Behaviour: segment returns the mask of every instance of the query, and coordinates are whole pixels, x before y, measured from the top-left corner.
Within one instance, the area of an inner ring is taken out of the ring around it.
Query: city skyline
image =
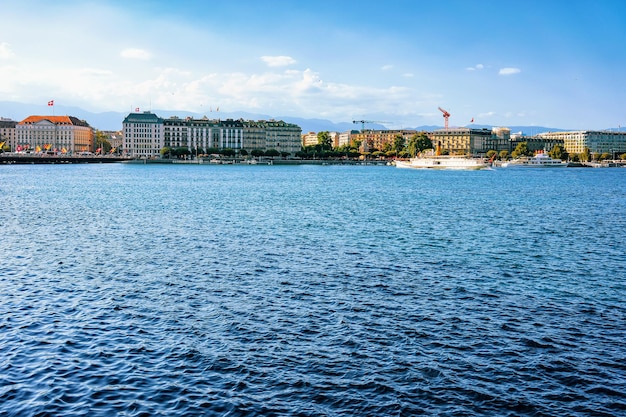
[[[0,93],[6,101],[47,104],[49,100],[98,112],[156,108],[168,108],[208,114],[215,111],[263,113],[279,117],[322,118],[337,122],[363,119],[382,122],[388,128],[444,124],[439,106],[451,112],[450,125],[463,126],[470,124],[557,126],[566,129],[604,129],[623,125],[625,117],[620,105],[626,89],[620,81],[624,58],[620,48],[626,38],[626,6],[616,1],[533,2],[505,4],[493,1],[475,3],[452,1],[446,3],[395,1],[382,5],[372,2],[319,2],[304,4],[276,1],[262,4],[248,1],[220,2],[183,1],[178,3],[138,1],[129,4],[116,0],[95,2],[65,1],[50,4],[37,0],[29,0],[3,8],[4,21],[0,36]]]

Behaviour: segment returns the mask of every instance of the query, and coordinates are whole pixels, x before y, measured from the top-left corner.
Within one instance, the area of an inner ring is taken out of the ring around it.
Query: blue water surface
[[[626,414],[626,169],[500,169],[467,172],[404,170],[379,166],[240,166],[89,164],[0,166],[0,416],[188,416],[192,415],[265,416],[407,416],[411,415],[610,416]]]

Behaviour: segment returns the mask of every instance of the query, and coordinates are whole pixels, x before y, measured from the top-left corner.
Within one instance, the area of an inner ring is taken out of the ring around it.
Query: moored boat
[[[520,158],[507,162],[502,163],[500,167],[515,167],[532,168],[536,168],[553,167],[551,168],[566,167],[568,163],[559,159],[554,159],[545,153],[541,152],[532,157],[524,157]]]
[[[483,158],[475,158],[459,156],[439,155],[432,155],[428,156],[420,156],[412,158],[408,161],[397,160],[395,164],[397,168],[430,169],[461,170],[478,170],[488,168],[490,163]]]

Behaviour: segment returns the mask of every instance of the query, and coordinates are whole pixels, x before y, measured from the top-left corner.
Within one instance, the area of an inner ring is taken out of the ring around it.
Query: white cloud
[[[470,71],[481,70],[485,67],[483,66],[485,65],[481,64],[474,65],[476,66],[466,68],[467,71]]]
[[[520,73],[521,71],[519,68],[507,67],[503,68],[502,67],[499,71],[499,75],[511,75]]]
[[[123,50],[120,54],[122,57],[132,59],[147,60],[151,58],[151,54],[147,51],[142,49],[133,48],[130,48]]]
[[[291,65],[296,63],[296,60],[291,57],[287,56],[261,56],[261,60],[262,60],[270,67],[278,67]]]
[[[385,65],[382,67],[380,68],[384,71],[387,71],[393,69],[393,65]]]
[[[14,55],[13,51],[11,49],[9,44],[5,42],[1,42],[0,45],[0,59],[8,59],[13,57]]]

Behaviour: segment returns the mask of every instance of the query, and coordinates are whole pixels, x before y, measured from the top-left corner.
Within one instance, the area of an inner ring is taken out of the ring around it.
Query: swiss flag
[[[54,100],[50,100],[49,102],[48,100],[48,106],[54,106]]]

